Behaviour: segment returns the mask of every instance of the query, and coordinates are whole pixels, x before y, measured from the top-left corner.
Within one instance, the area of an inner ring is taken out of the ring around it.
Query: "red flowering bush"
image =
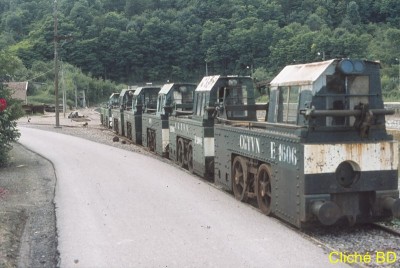
[[[11,93],[9,89],[5,87],[0,83],[0,167],[5,166],[8,161],[8,153],[12,147],[12,143],[18,139],[20,135],[16,127],[16,120],[23,115],[23,112],[19,101],[17,100],[11,99]]]
[[[0,98],[0,112],[4,111],[7,107],[7,103],[5,99],[4,98]]]

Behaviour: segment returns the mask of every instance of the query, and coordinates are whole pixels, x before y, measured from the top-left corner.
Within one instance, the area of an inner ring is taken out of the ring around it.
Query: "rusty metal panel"
[[[306,64],[290,65],[285,67],[271,82],[271,87],[277,86],[304,85],[311,84],[315,82],[321,75],[326,74],[326,70],[333,64],[335,60],[328,60],[330,61],[319,62]]]
[[[332,144],[318,144],[314,145],[308,144],[304,145],[304,174],[330,173],[334,173],[341,162],[350,161],[356,163],[361,171],[388,170],[396,170],[398,167],[398,153],[397,151],[398,145],[396,141],[390,141],[388,142],[366,143]]]

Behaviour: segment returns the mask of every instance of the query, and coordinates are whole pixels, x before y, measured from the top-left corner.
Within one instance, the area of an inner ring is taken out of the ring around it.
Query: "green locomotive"
[[[109,98],[109,99],[105,105],[105,106],[100,108],[100,117],[101,123],[104,127],[111,128],[112,124],[112,119],[111,121],[112,115],[111,110],[114,109],[119,106],[119,93],[112,93]]]
[[[195,91],[193,115],[180,117],[174,116],[170,117],[170,138],[169,155],[170,159],[178,163],[180,166],[185,167],[190,171],[206,178],[213,178],[214,168],[214,122],[217,114],[226,114],[229,119],[256,120],[256,109],[253,84],[251,77],[225,76],[209,76],[203,78]]]
[[[132,101],[129,110],[124,111],[124,121],[126,129],[126,133],[122,134],[131,140],[136,144],[142,145],[142,113],[147,112],[155,111],[157,103],[157,95],[161,88],[158,86],[146,85],[148,86],[137,87],[132,97]]]
[[[196,84],[186,83],[170,83],[164,85],[158,93],[157,106],[156,110],[151,114],[152,110],[148,109],[147,113],[143,113],[142,118],[142,138],[143,146],[150,148],[148,149],[164,157],[168,157],[169,137],[169,116],[171,115],[175,116],[180,115],[187,115],[192,113],[194,91],[196,87]]]
[[[375,62],[345,59],[341,60],[335,59],[322,62],[286,66],[270,83],[269,103],[265,122],[252,121],[253,117],[240,121],[231,119],[223,114],[218,115],[219,123],[215,124],[215,183],[224,189],[233,192],[237,200],[245,201],[249,198],[255,198],[261,211],[268,215],[272,214],[300,228],[315,224],[331,225],[340,222],[368,222],[393,216],[400,217],[400,204],[398,186],[398,144],[385,130],[385,115],[391,113],[383,107],[380,77],[380,64]],[[231,110],[230,106],[225,106],[225,110]]]
[[[120,135],[125,136],[124,118],[124,114],[126,110],[129,110],[132,105],[132,101],[133,93],[135,92],[136,88],[137,87],[135,87],[131,88],[123,89],[119,95],[119,97],[118,106],[113,109],[111,109],[112,121],[112,128],[116,133]]]

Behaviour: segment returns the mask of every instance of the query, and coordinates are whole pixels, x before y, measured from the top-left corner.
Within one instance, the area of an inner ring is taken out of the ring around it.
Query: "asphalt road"
[[[57,176],[56,195],[55,200],[61,267],[325,267],[330,265],[327,253],[275,219],[267,217],[250,207],[237,201],[231,196],[187,173],[157,159],[74,137],[35,129],[21,127],[20,143],[51,160],[55,167]]]

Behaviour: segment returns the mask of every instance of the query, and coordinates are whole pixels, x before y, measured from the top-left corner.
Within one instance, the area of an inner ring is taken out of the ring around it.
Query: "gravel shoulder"
[[[43,130],[56,132],[68,135],[71,135],[122,149],[149,155],[152,156],[156,156],[150,153],[145,149],[132,143],[131,141],[123,137],[119,137],[119,142],[112,142],[115,135],[112,131],[105,128],[101,125],[99,112],[95,109],[90,109],[88,108],[79,110],[79,114],[85,117],[79,118],[69,119],[67,113],[64,119],[63,113],[60,113],[59,124],[60,122],[60,128],[55,128],[55,117],[54,113],[45,113],[44,115],[26,116],[22,118],[18,121],[18,126],[35,128]]]
[[[56,267],[58,262],[55,211],[54,203],[53,203],[56,178],[52,164],[47,160],[23,147],[19,144],[14,144],[10,153],[11,161],[8,167],[0,169],[0,267]]]

